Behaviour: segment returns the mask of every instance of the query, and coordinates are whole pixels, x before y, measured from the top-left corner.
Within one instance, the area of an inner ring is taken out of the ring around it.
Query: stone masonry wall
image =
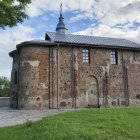
[[[16,79],[15,74],[15,72],[19,71],[18,70],[18,65],[19,61],[18,54],[16,54],[15,56],[14,54],[12,67],[11,76],[11,85],[10,90],[11,88],[10,93],[10,107],[17,108],[18,104],[17,99],[18,101],[18,90],[17,83],[15,83],[15,77]]]
[[[21,108],[33,109],[56,108],[76,108],[92,106],[100,105],[101,106],[134,106],[140,106],[140,51],[116,50],[118,53],[118,65],[112,65],[110,59],[111,49],[91,48],[87,47],[73,46],[65,46],[61,45],[52,47],[53,46],[33,46],[29,45],[21,48],[20,55],[19,83],[18,98],[18,107]],[[83,63],[83,49],[87,48],[90,50],[90,63]],[[16,60],[14,56],[13,66],[13,70],[17,63],[17,59]],[[13,83],[12,85],[12,90],[14,90]]]
[[[136,52],[125,50],[118,50],[118,65],[112,65],[110,59],[111,49],[106,49],[90,48],[90,64],[83,63],[83,48],[75,47],[68,47],[63,47],[59,48],[59,65],[60,71],[59,69],[60,79],[59,77],[60,82],[59,89],[60,87],[59,102],[59,107],[69,108],[74,107],[86,107],[89,105],[94,105],[99,104],[102,106],[124,106],[133,105],[135,106],[140,105],[140,93],[139,89],[140,85],[140,52]],[[94,97],[93,100],[90,98]],[[90,86],[91,82],[93,84]]]
[[[49,49],[48,47],[34,46],[27,46],[22,48],[21,49],[20,62],[19,81],[19,98],[18,96],[19,102],[19,108],[29,108],[38,109],[49,108],[49,77],[48,79],[49,75]]]

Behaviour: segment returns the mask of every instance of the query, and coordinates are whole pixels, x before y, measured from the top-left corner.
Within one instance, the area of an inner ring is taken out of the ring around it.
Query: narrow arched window
[[[118,63],[118,52],[113,50],[112,52],[111,50],[111,57],[110,55],[111,59],[111,64],[117,65]]]
[[[89,49],[83,49],[83,62],[86,63],[90,63],[90,60]]]

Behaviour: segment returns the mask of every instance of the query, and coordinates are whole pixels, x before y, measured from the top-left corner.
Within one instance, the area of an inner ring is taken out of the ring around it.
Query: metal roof
[[[23,42],[17,45],[17,47],[19,47],[24,45],[33,44],[38,44],[45,45],[49,44],[47,45],[52,44],[53,44],[53,42],[46,40],[34,39],[35,40],[27,41]]]
[[[68,43],[77,44],[94,45],[109,46],[113,46],[121,48],[133,48],[140,49],[140,44],[135,43],[131,41],[125,39],[115,38],[102,37],[88,36],[82,35],[66,34],[68,35],[59,34],[52,32],[46,32],[46,40],[50,40],[51,42],[58,43],[58,42],[61,43]]]

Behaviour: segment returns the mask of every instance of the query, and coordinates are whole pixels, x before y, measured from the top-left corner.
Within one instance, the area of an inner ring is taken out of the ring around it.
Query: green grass
[[[0,140],[95,140],[129,140],[140,140],[140,108],[118,108],[116,109],[93,109],[87,110],[73,111],[62,113],[44,118],[40,121],[34,122],[28,121],[25,123],[21,125],[16,125],[16,126],[0,128]]]

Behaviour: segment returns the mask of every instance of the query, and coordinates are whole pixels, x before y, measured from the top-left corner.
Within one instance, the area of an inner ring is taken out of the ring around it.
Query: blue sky
[[[63,16],[65,19],[65,24],[67,25],[69,34],[73,33],[76,34],[96,36],[112,37],[119,38],[125,38],[135,42],[140,43],[140,0],[50,0],[32,0],[32,2],[25,11],[29,15],[29,19],[22,24],[18,24],[15,28],[7,28],[4,30],[0,29],[0,40],[1,38],[0,45],[0,76],[5,76],[10,78],[10,76],[12,65],[12,59],[8,55],[8,53],[16,48],[16,44],[18,44],[24,41],[36,39],[40,39],[44,40],[46,31],[50,31],[55,32],[56,26],[58,22],[60,6],[61,1],[63,4]]]

